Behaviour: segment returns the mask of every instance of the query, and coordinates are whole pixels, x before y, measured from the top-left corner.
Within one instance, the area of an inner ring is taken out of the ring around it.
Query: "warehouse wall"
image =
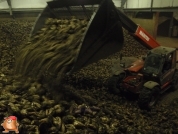
[[[12,2],[12,7],[15,8],[44,8],[46,6],[46,2],[51,0],[11,0]],[[126,5],[125,3],[125,8],[149,8],[151,6],[151,2],[152,0],[127,0]],[[155,7],[178,7],[178,0],[153,0],[153,9]],[[0,9],[7,9],[8,7],[7,2],[5,1],[0,3]],[[120,7],[121,5],[121,0],[113,0],[113,1],[117,7]]]
[[[175,11],[173,15],[175,19],[177,19],[178,21],[178,11]]]
[[[150,7],[151,3],[151,0],[127,0],[126,5],[125,3],[125,8],[146,8]]]
[[[178,22],[175,18],[173,18],[172,25],[172,29],[170,29],[171,19],[172,17],[170,16],[165,16],[166,12],[164,13],[160,13],[159,16],[157,24],[157,34],[156,32],[155,34],[156,30],[155,32],[156,25],[155,12],[152,19],[148,19],[138,18],[132,17],[136,15],[133,13],[127,13],[127,16],[133,20],[134,22],[142,27],[154,37],[156,37],[156,34],[158,35],[157,36],[174,37],[178,37]],[[168,13],[171,15],[169,11]],[[174,13],[175,15],[176,17],[176,13]],[[174,33],[177,32],[176,34]],[[177,31],[175,31],[176,29]]]
[[[152,0],[127,0],[127,3],[125,4],[125,8],[147,8],[151,7],[151,2]],[[153,4],[153,8],[160,7],[177,7],[178,5],[178,0],[153,0]]]
[[[149,34],[153,36],[154,28],[154,23],[155,25],[154,20],[155,19],[146,19],[134,18],[132,14],[127,14],[129,18],[130,18],[137,24],[144,28]]]
[[[11,0],[12,6],[12,8],[42,8],[46,6],[46,2],[50,0]],[[0,4],[0,9],[7,9],[8,7],[8,5],[6,1],[2,2]]]
[[[153,7],[174,7],[178,6],[178,0],[154,0],[153,3]]]
[[[12,8],[44,8],[46,6],[46,2],[51,0],[22,0],[24,1],[20,0],[11,0],[12,6]],[[6,1],[2,2],[0,4],[0,9],[8,9],[8,5]],[[121,3],[121,0],[113,0],[113,1],[115,4],[115,6],[120,7]]]

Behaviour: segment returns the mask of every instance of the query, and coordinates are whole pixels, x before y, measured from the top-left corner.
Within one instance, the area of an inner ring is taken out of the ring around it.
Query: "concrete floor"
[[[163,46],[172,47],[178,48],[178,38],[174,38],[166,37],[158,36],[156,39],[159,44]]]

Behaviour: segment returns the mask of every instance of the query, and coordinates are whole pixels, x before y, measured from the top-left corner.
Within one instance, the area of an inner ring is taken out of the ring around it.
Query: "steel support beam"
[[[154,13],[154,18],[153,16],[154,22],[154,27],[153,34],[153,38],[156,39],[157,35],[158,26],[159,18],[159,12],[155,12],[157,13]]]
[[[127,0],[121,0],[121,9],[123,9],[125,4]]]
[[[172,38],[173,25],[174,17],[172,12],[171,20],[169,26],[169,34],[168,32],[170,38],[171,36]]]
[[[178,7],[164,7],[156,8],[154,7],[150,10],[150,8],[124,8],[123,10],[127,12],[133,12],[137,11],[146,12],[152,12],[150,11],[154,12],[170,12],[177,11],[178,9]]]
[[[7,0],[7,3],[9,7],[9,11],[11,16],[13,17],[12,6],[11,4],[11,0]]]
[[[5,1],[7,0],[0,0],[0,3]]]
[[[151,0],[151,4],[150,7],[152,13],[153,5],[153,0]]]

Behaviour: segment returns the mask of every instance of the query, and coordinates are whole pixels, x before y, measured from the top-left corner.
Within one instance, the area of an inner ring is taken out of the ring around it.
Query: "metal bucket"
[[[47,18],[58,18],[62,17],[58,14],[62,13],[65,17],[70,16],[81,16],[82,13],[85,17],[91,18],[88,24],[88,25],[84,35],[82,38],[80,45],[80,50],[76,58],[76,61],[70,73],[74,72],[90,64],[117,52],[121,50],[122,49],[124,40],[122,27],[121,24],[117,9],[112,1],[113,0],[56,0],[54,1],[48,2],[47,6],[39,16],[35,24],[31,33],[31,35],[35,34],[36,32],[42,28]],[[88,5],[88,7],[92,7],[92,5],[94,5],[98,4],[97,9],[94,13],[92,8],[87,8]],[[90,16],[91,12],[92,13],[91,17]],[[71,10],[74,9],[76,10]]]

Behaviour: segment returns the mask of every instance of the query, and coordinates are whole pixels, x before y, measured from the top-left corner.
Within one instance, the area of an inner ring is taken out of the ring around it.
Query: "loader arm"
[[[75,72],[88,65],[99,60],[107,57],[108,56],[120,51],[122,49],[124,40],[122,27],[119,16],[117,12],[117,9],[112,1],[113,0],[52,0],[54,1],[47,2],[47,6],[39,16],[36,21],[31,33],[31,36],[35,35],[43,26],[45,24],[45,20],[48,18],[62,19],[71,18],[69,17],[74,16],[77,18],[89,18],[89,22],[82,38],[81,37],[81,42],[79,46],[79,52],[76,57],[75,63],[72,68],[72,69],[68,74]],[[85,8],[88,7],[92,7],[92,5],[98,5],[96,11],[95,9],[94,13],[92,8]]]
[[[129,31],[132,36],[139,42],[143,45],[147,47],[148,49],[152,49],[157,47],[161,45],[145,30],[140,26],[134,23],[130,18],[125,15],[122,11],[118,10],[118,14],[120,18],[122,25],[125,29]]]
[[[68,74],[75,72],[88,65],[101,59],[108,57],[108,56],[120,51],[123,47],[124,41],[123,31],[122,27],[129,31],[140,43],[146,46],[150,49],[160,46],[144,29],[137,25],[130,19],[126,15],[116,8],[112,0],[53,0],[48,2],[46,7],[38,17],[34,26],[31,33],[31,36],[35,35],[43,26],[48,18],[63,19],[69,18],[74,15],[77,18],[81,18],[81,16],[90,20],[82,38],[81,37],[81,42],[79,46],[79,51],[76,57],[75,62],[71,70]],[[91,7],[94,5],[98,5],[97,9],[94,13],[92,8],[85,8],[87,7]]]

